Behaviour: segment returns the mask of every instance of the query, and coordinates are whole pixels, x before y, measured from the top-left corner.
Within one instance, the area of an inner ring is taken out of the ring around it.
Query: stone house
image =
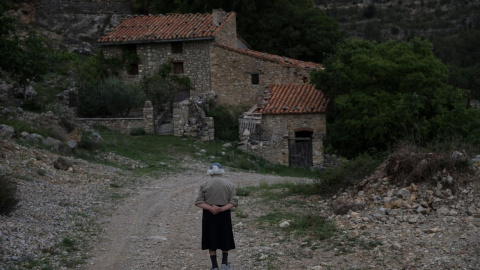
[[[136,61],[132,62],[125,71],[125,77],[131,80],[136,80],[153,73],[164,63],[171,62],[173,66],[172,73],[190,78],[192,88],[187,96],[204,99],[211,97],[216,97],[216,102],[220,105],[237,105],[241,103],[251,105],[258,101],[265,87],[272,83],[304,83],[309,81],[311,71],[322,67],[318,64],[293,59],[250,50],[243,40],[237,36],[236,25],[236,15],[233,11],[228,13],[222,10],[213,10],[212,14],[180,14],[137,16],[128,16],[111,31],[97,41],[106,57],[116,57],[120,58],[125,54],[131,54],[136,55]]]
[[[218,105],[231,106],[260,104],[266,88],[269,93],[281,92],[283,106],[300,106],[307,111],[296,112],[292,107],[285,111],[268,111],[270,107],[259,106],[253,114],[262,114],[261,131],[265,142],[263,148],[272,145],[270,156],[281,155],[276,158],[266,158],[279,163],[289,164],[287,147],[290,140],[291,146],[300,145],[300,138],[309,138],[310,148],[308,165],[322,163],[321,140],[326,129],[324,112],[327,102],[319,91],[308,85],[311,71],[322,68],[319,64],[260,52],[252,50],[236,33],[236,15],[233,11],[228,13],[221,10],[213,10],[212,14],[181,14],[134,16],[127,17],[111,31],[97,41],[106,57],[115,57],[122,58],[122,55],[134,55],[136,60],[130,63],[123,74],[126,79],[136,81],[155,72],[165,63],[172,62],[172,74],[189,77],[192,88],[174,104],[172,132],[178,136],[188,136],[201,138],[206,140],[213,139],[213,122],[205,117],[196,104],[198,100],[205,101],[213,98]],[[286,143],[287,146],[274,149],[277,144]],[[265,102],[275,101],[274,106],[281,101],[266,99]],[[296,91],[298,96],[289,96]],[[305,106],[315,108],[308,111]],[[290,104],[294,99],[298,104]],[[284,98],[292,98],[291,102]]]
[[[240,119],[240,130],[245,150],[272,162],[295,167],[313,166],[323,164],[323,139],[326,134],[326,119],[325,112],[329,101],[320,90],[316,90],[314,85],[308,84],[272,84],[264,94],[261,103],[256,105]]]

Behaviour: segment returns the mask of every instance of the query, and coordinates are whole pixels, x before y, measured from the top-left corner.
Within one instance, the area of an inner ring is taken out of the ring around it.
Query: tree
[[[158,72],[150,76],[144,78],[141,83],[143,89],[148,99],[151,101],[155,111],[155,115],[163,111],[170,106],[178,90],[183,89],[189,89],[191,86],[188,77],[180,77],[176,75],[171,74],[172,67],[172,63],[164,63],[160,68]]]
[[[25,40],[15,39],[18,44],[18,49],[14,50],[10,57],[11,61],[9,65],[6,69],[14,80],[16,80],[23,89],[24,99],[26,99],[26,91],[28,86],[33,82],[41,81],[43,77],[48,71],[49,62],[51,51],[45,44],[42,38],[34,32],[30,32]]]
[[[40,81],[48,70],[48,62],[51,50],[45,44],[42,38],[32,31],[28,33],[27,37],[22,38],[18,37],[15,32],[15,19],[4,15],[7,7],[5,3],[0,3],[0,68],[7,72],[12,78],[18,82],[23,89],[24,98],[26,98],[26,87],[33,81]]]
[[[350,39],[339,47],[338,51],[324,62],[325,70],[312,73],[312,82],[334,100],[329,111],[327,142],[331,144],[346,156],[354,156],[370,149],[385,150],[392,146],[399,140],[408,139],[423,145],[434,140],[447,140],[453,136],[462,136],[450,128],[447,132],[444,127],[453,124],[462,125],[462,123],[451,123],[455,118],[450,116],[455,112],[470,115],[471,111],[467,110],[465,104],[465,91],[448,85],[448,68],[433,55],[431,42],[413,39],[410,43],[391,41],[379,44],[370,41]],[[470,122],[457,129],[474,131],[477,124]],[[437,134],[441,130],[446,131]]]
[[[469,30],[462,31],[452,36],[437,37],[433,40],[435,53],[442,61],[448,65],[451,72],[450,81],[452,85],[470,90],[469,95],[469,99],[480,99],[480,80],[478,76],[480,69],[480,30],[476,29],[467,29]]]
[[[101,51],[96,54],[85,59],[79,58],[74,64],[74,74],[76,84],[78,91],[79,104],[78,107],[78,114],[84,117],[104,116],[111,113],[108,110],[104,92],[100,86],[110,76],[116,77],[123,67],[121,59],[114,58],[110,59],[106,59]]]
[[[7,8],[6,4],[2,2],[0,5],[0,68],[5,70],[9,67],[12,55],[16,55],[19,49],[17,41],[13,38],[13,34],[15,31],[15,21],[13,17],[3,16]]]
[[[97,93],[102,93],[102,99],[103,99],[105,108],[108,113],[116,116],[119,115],[124,117],[129,115],[130,111],[133,109],[141,107],[144,103],[146,99],[145,93],[142,91],[141,87],[137,84],[130,83],[126,83],[119,79],[120,78],[111,77],[104,80],[97,88]]]

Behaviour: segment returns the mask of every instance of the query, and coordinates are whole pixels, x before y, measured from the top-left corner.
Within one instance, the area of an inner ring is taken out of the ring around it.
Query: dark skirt
[[[232,227],[231,211],[229,210],[222,212],[216,215],[214,215],[207,210],[203,210],[202,225],[202,250],[228,250],[235,249],[235,246]]]

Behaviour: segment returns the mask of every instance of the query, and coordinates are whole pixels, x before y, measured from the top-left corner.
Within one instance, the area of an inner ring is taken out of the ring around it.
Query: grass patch
[[[292,196],[308,196],[315,195],[316,191],[313,184],[303,183],[297,183],[287,182],[270,184],[264,181],[263,181],[257,186],[238,187],[236,190],[237,196],[249,196],[253,194],[257,194],[265,201],[277,200],[286,198]]]
[[[234,213],[236,217],[241,218],[247,218],[248,216],[248,214],[242,209],[244,208],[238,207],[234,207],[233,209],[232,207],[232,212]]]
[[[113,182],[114,183],[110,183],[110,187],[115,188],[121,188],[122,186],[120,184]]]
[[[18,120],[10,120],[0,119],[0,124],[2,124],[10,126],[14,128],[15,132],[15,137],[19,138],[22,132],[26,132],[30,134],[35,133],[47,138],[49,133],[46,129],[43,129],[32,127],[32,125],[26,122]]]
[[[288,233],[294,233],[295,235],[308,236],[318,240],[324,240],[329,238],[333,236],[336,232],[336,228],[334,222],[327,220],[327,218],[321,216],[311,215],[299,215],[291,213],[275,211],[259,218],[258,221],[262,224],[267,224],[269,228],[277,228],[282,230]],[[287,221],[290,225],[283,228],[280,227],[280,222]]]
[[[179,165],[185,157],[194,158],[206,162],[218,162],[225,166],[259,173],[274,174],[284,176],[307,177],[314,178],[317,174],[311,171],[307,168],[292,168],[285,166],[273,164],[237,149],[235,144],[226,147],[224,141],[218,141],[201,142],[191,138],[183,138],[170,135],[161,136],[152,134],[147,134],[140,136],[133,136],[112,131],[104,127],[99,126],[95,128],[102,137],[103,141],[100,148],[95,148],[99,151],[108,151],[147,164],[147,168],[141,168],[135,169],[136,172],[152,175],[158,173],[177,171],[181,169]],[[77,153],[77,155],[85,156],[89,153]],[[95,150],[94,148],[87,148],[87,150]]]

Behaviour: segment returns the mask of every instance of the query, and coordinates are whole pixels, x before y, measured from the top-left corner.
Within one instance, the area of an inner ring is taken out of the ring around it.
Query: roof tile
[[[224,25],[214,26],[213,21],[212,14],[207,13],[203,14],[182,14],[129,16],[123,20],[110,32],[97,40],[100,44],[111,43],[153,41],[185,39],[199,38],[197,39],[208,38],[213,38],[217,32]],[[233,12],[229,12],[226,19],[227,20],[235,17]]]
[[[321,113],[325,113],[329,101],[320,90],[315,89],[315,86],[310,84],[301,85],[285,84],[273,84],[275,85],[270,85],[268,91],[265,92],[263,98],[264,102],[257,108],[256,113],[269,114],[298,114]]]

